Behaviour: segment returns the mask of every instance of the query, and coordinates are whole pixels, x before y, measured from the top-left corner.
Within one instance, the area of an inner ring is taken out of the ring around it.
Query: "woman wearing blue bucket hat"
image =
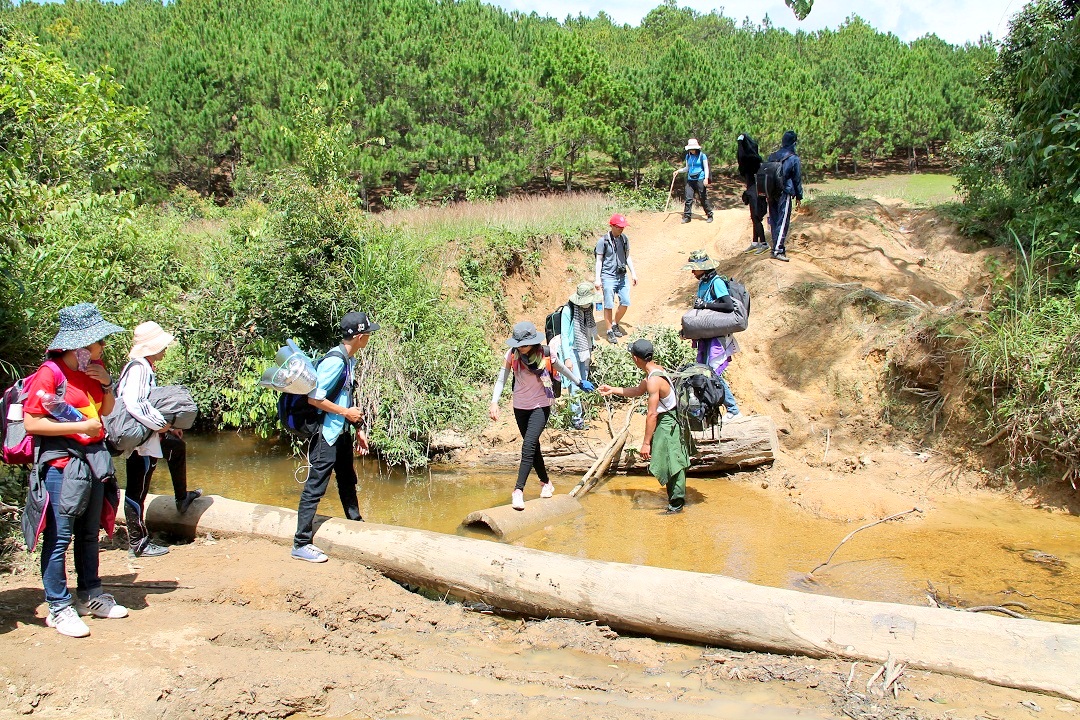
[[[41,572],[49,612],[46,623],[65,636],[84,637],[91,632],[80,616],[91,615],[98,618],[123,618],[129,613],[126,608],[116,603],[112,595],[103,592],[99,570],[99,531],[103,526],[111,537],[119,498],[112,459],[104,443],[105,433],[102,418],[112,412],[115,402],[112,378],[101,360],[106,338],[125,329],[104,320],[94,304],[84,303],[59,310],[60,330],[48,346],[47,359],[30,381],[24,411],[25,432],[36,437],[37,448],[22,527],[31,550],[41,534]],[[74,599],[68,590],[65,562],[67,547],[73,543],[77,585]]]

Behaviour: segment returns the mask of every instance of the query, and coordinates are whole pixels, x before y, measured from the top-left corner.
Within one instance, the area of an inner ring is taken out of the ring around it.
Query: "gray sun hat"
[[[719,264],[718,261],[711,259],[705,250],[697,250],[692,252],[688,259],[688,264],[683,266],[682,270],[708,270],[717,268]]]
[[[93,303],[81,303],[76,305],[63,308],[59,312],[60,330],[47,347],[47,351],[66,351],[86,347],[113,334],[127,332],[124,328],[105,321]]]
[[[587,281],[578,284],[575,293],[569,297],[569,302],[576,305],[584,307],[592,305],[596,300],[596,293],[593,283]]]
[[[515,348],[532,345],[538,345],[543,343],[543,336],[539,334],[534,324],[529,321],[522,321],[513,326],[511,337],[504,342],[509,348]]]

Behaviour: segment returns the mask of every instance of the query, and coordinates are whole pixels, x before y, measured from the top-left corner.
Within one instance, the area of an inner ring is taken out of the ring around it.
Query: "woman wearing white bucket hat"
[[[684,166],[674,171],[673,178],[683,171],[687,173],[684,196],[685,200],[682,223],[690,222],[693,202],[696,194],[698,196],[702,207],[706,214],[706,222],[713,222],[713,210],[707,194],[707,190],[710,179],[709,161],[696,138],[690,138],[685,148],[686,153]]]
[[[182,430],[171,428],[165,418],[149,401],[151,391],[156,385],[155,365],[176,338],[154,321],[146,321],[135,328],[132,348],[129,354],[130,361],[124,369],[119,382],[118,396],[125,410],[133,417],[152,431],[148,439],[134,450],[126,459],[127,481],[125,492],[125,505],[130,553],[137,557],[152,557],[167,554],[168,548],[152,543],[144,522],[145,502],[158,460],[164,458],[168,463],[178,512],[184,513],[195,499],[201,496],[202,490],[187,491],[186,445]]]

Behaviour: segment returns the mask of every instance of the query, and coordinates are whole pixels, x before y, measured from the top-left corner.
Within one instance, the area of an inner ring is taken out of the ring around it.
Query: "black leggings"
[[[515,489],[523,490],[531,470],[535,468],[537,476],[545,485],[549,480],[541,450],[540,436],[548,421],[551,408],[547,406],[530,410],[514,409],[515,419],[523,439],[518,476]]]
[[[158,459],[133,452],[126,460],[127,480],[125,491],[125,510],[130,546],[137,551],[150,539],[144,523],[145,503]],[[169,467],[175,499],[179,502],[186,498],[187,490],[186,444],[182,439],[171,433],[163,433],[160,438],[162,453]]]

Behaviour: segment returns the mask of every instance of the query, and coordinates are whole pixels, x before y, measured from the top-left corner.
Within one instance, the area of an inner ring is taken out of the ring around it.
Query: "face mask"
[[[77,369],[81,372],[85,372],[91,361],[91,354],[89,350],[85,348],[78,348],[75,350],[77,362]]]

